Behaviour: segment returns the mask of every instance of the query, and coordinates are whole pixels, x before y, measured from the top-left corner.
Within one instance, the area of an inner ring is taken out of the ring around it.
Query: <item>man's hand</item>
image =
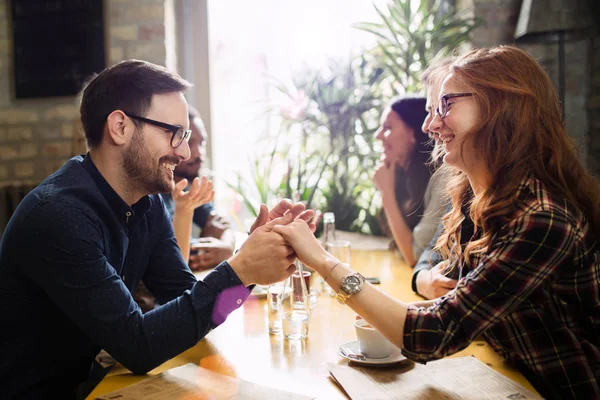
[[[290,214],[292,215],[292,220],[299,218],[306,221],[313,232],[316,228],[316,225],[311,221],[315,214],[313,210],[306,210],[305,204],[299,203],[294,203],[288,199],[282,199],[270,212],[265,204],[261,204],[259,214],[250,229],[250,234],[259,227],[285,215]]]
[[[233,249],[231,245],[213,237],[207,237],[205,238],[201,238],[196,242],[191,245],[191,253],[189,261],[190,268],[194,271],[205,270],[216,266],[221,262],[227,259],[233,255]]]
[[[416,282],[417,292],[424,297],[428,299],[432,299],[440,297],[448,293],[448,292],[456,287],[458,281],[447,277],[444,274],[446,263],[446,261],[439,263],[431,269],[427,270],[422,270],[417,274]]]
[[[231,266],[245,286],[256,284],[266,285],[281,281],[290,276],[295,269],[294,263],[296,256],[291,247],[286,244],[282,236],[272,230],[275,225],[286,225],[293,221],[293,213],[287,213],[286,215],[272,220],[264,225],[256,227],[237,253],[232,257],[228,261]]]
[[[209,238],[210,237],[220,239],[225,231],[231,227],[229,221],[224,217],[220,215],[213,210],[209,216],[205,224],[202,228],[201,237]]]
[[[175,212],[190,214],[197,208],[209,202],[213,199],[215,193],[212,186],[212,181],[204,176],[201,179],[197,177],[195,178],[187,191],[184,191],[187,185],[187,179],[183,179],[175,185],[175,189],[172,192],[172,197],[175,203]]]

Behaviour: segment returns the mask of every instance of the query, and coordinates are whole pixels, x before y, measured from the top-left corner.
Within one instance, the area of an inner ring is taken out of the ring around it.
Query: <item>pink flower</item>
[[[303,115],[306,108],[308,104],[308,99],[305,95],[305,92],[302,90],[298,90],[290,99],[290,103],[283,107],[283,114],[286,119],[300,119]]]

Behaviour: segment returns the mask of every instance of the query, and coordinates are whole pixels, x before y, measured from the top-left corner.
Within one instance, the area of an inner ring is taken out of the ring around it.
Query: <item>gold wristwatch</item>
[[[348,299],[353,295],[361,291],[364,285],[365,279],[359,272],[355,272],[347,276],[342,279],[339,290],[336,297],[337,301],[341,304],[345,304]]]

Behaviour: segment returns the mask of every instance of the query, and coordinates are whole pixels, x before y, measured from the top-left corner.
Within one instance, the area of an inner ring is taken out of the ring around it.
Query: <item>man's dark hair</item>
[[[105,69],[91,80],[84,90],[81,98],[80,113],[88,147],[93,148],[101,143],[106,120],[109,114],[116,110],[120,110],[139,116],[144,116],[151,104],[153,95],[184,91],[193,86],[178,75],[161,66],[139,60],[125,60]],[[134,121],[137,126],[141,123]]]

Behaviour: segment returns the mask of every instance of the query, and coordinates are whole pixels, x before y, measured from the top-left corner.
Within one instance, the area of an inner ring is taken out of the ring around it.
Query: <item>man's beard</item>
[[[178,160],[173,160],[167,156],[163,157],[159,160],[158,165],[154,165],[152,161],[152,157],[145,145],[142,132],[136,131],[133,138],[128,152],[125,153],[123,159],[123,169],[130,184],[149,194],[164,193],[170,193],[174,188],[173,180],[165,178],[161,165],[164,162],[169,162],[177,165]]]

